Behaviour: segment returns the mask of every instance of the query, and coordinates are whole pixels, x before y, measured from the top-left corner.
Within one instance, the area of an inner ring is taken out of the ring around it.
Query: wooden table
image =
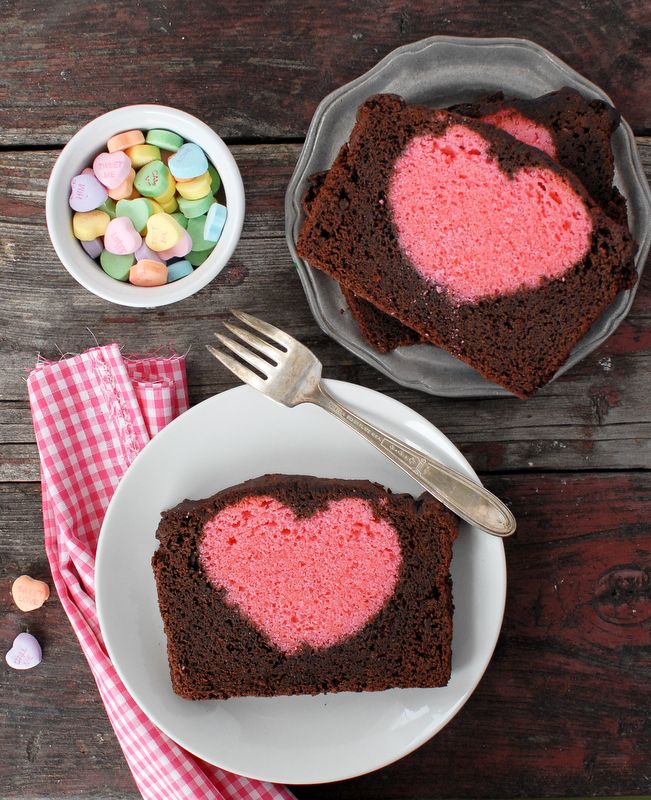
[[[36,356],[81,351],[98,342],[118,341],[134,352],[169,343],[187,350],[191,401],[196,403],[235,384],[201,347],[230,305],[248,308],[298,336],[323,359],[326,375],[372,387],[409,405],[437,425],[463,450],[490,488],[509,500],[519,520],[519,535],[507,544],[509,587],[504,629],[492,662],[473,698],[445,730],[409,757],[382,771],[339,785],[295,788],[299,798],[404,799],[651,794],[651,404],[651,276],[647,270],[628,318],[598,351],[530,400],[445,400],[399,388],[324,336],[311,317],[283,238],[283,196],[311,116],[321,96],[371,67],[394,47],[433,34],[528,37],[549,48],[608,92],[639,135],[651,130],[650,55],[641,24],[649,21],[649,3],[554,0],[543,2],[440,2],[272,0],[231,4],[142,2],[86,3],[9,0],[3,4],[0,31],[0,346],[3,364],[0,373],[0,641],[5,650],[24,622],[9,600],[9,583],[21,572],[48,578],[43,548],[38,461],[26,397],[25,376]],[[182,303],[151,312],[113,306],[87,293],[64,271],[51,248],[44,223],[44,196],[48,175],[61,146],[85,121],[113,107],[134,102],[163,102],[197,114],[227,139],[242,170],[249,205],[242,239],[230,264],[210,286]],[[136,798],[138,794],[105,715],[89,671],[58,600],[54,598],[29,621],[44,645],[43,665],[25,674],[0,667],[0,795],[4,798]],[[640,154],[651,166],[651,140],[639,137]]]

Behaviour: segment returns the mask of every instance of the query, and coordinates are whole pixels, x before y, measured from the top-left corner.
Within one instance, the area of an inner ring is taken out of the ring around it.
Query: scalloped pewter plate
[[[368,96],[381,92],[397,93],[410,102],[436,106],[446,106],[471,99],[477,95],[500,90],[509,96],[534,97],[569,85],[588,97],[612,102],[603,91],[543,48],[527,40],[508,38],[482,39],[436,36],[394,50],[368,72],[331,93],[319,104],[308,131],[306,140],[287,190],[285,202],[286,238],[312,312],[322,330],[349,350],[403,386],[446,397],[512,397],[510,393],[482,377],[478,372],[432,344],[402,347],[388,354],[377,353],[361,336],[336,282],[298,257],[294,246],[304,218],[301,202],[309,175],[329,168],[354,125],[357,109]],[[622,120],[612,139],[615,162],[615,183],[628,201],[629,225],[638,245],[635,263],[640,276],[651,244],[651,195],[638,155],[633,134],[628,124]],[[604,342],[629,312],[637,287],[621,293],[577,344],[555,378],[567,371]]]

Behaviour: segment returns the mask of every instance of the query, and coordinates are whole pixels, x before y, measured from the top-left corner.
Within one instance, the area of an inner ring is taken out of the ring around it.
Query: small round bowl
[[[134,105],[115,109],[91,121],[73,136],[57,159],[49,179],[46,198],[46,221],[51,240],[58,257],[69,272],[81,285],[96,295],[119,305],[152,308],[173,303],[192,295],[212,280],[228,262],[239,240],[244,220],[245,202],[243,183],[236,162],[224,142],[212,129],[192,115],[170,107],[154,105]],[[110,278],[84,251],[72,231],[72,212],[68,203],[71,179],[91,164],[97,154],[105,152],[108,139],[115,134],[132,129],[146,130],[155,129],[170,130],[201,147],[220,175],[228,209],[228,216],[218,243],[208,258],[187,277],[159,287],[139,287]]]

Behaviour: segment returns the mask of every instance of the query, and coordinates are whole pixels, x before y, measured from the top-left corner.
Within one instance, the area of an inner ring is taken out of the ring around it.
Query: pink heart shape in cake
[[[490,152],[491,144],[477,132],[463,125],[451,125],[442,136],[425,135],[413,138],[396,161],[390,182],[388,200],[401,249],[420,274],[440,291],[446,290],[457,303],[474,302],[486,297],[513,293],[519,289],[536,287],[545,279],[556,279],[585,257],[590,243],[592,220],[584,201],[561,175],[546,167],[524,167],[509,176]]]
[[[235,607],[278,648],[289,655],[305,645],[315,648],[329,647],[361,630],[382,608],[395,589],[402,557],[398,534],[387,520],[376,517],[369,502],[358,498],[347,498],[332,502],[324,509],[308,517],[297,517],[293,509],[268,496],[252,496],[225,508],[205,524],[199,548],[201,564],[213,587],[225,589],[227,602]]]

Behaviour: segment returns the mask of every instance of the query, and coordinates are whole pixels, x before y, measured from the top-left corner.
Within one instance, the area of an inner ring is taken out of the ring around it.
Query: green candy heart
[[[103,211],[109,215],[110,219],[113,219],[117,216],[116,211],[116,205],[115,201],[108,197],[98,208],[97,210]]]
[[[188,219],[182,213],[176,212],[171,214],[172,217],[186,230],[188,226]]]
[[[192,251],[196,252],[200,252],[213,249],[217,243],[205,239],[203,234],[206,220],[206,215],[193,218],[188,221],[188,226],[187,230],[192,240]]]
[[[134,182],[134,186],[141,196],[155,198],[164,194],[169,190],[171,178],[171,174],[169,170],[163,162],[159,160],[154,160],[142,167],[137,173]]]
[[[145,228],[148,220],[154,211],[150,206],[149,201],[145,198],[138,198],[133,200],[123,199],[118,201],[116,207],[117,216],[129,218],[137,232],[142,232]]]
[[[210,175],[211,181],[211,192],[214,196],[217,193],[221,185],[221,180],[219,175],[217,171],[210,161],[208,164],[208,171]]]
[[[191,219],[205,214],[209,208],[215,201],[211,194],[208,194],[196,200],[190,200],[180,197],[178,199],[178,205],[181,212],[186,218]]]
[[[175,152],[183,145],[184,141],[182,137],[177,134],[167,130],[159,129],[152,129],[147,134],[146,143],[157,146],[162,149],[173,152]]]
[[[210,250],[199,251],[201,252],[192,251],[185,256],[185,259],[190,262],[192,266],[197,267],[204,263],[204,262],[210,255],[212,251]]]
[[[107,250],[103,250],[100,256],[100,263],[104,271],[111,277],[117,280],[125,282],[128,280],[130,268],[135,262],[135,257],[133,254],[125,255],[118,255],[111,253]]]

